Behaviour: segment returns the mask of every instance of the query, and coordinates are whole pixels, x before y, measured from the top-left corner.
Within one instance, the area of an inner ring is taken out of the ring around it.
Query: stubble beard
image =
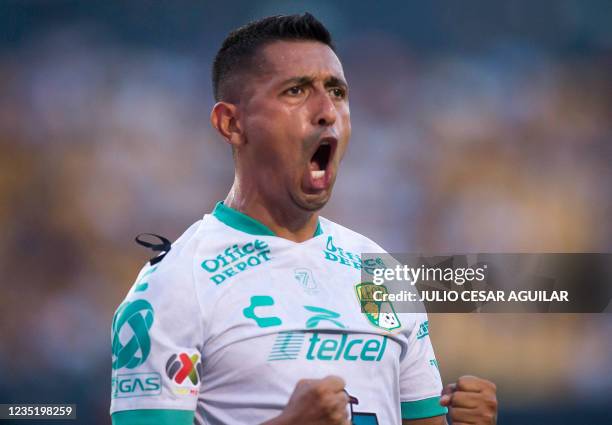
[[[293,192],[289,191],[289,196],[294,206],[295,206],[301,210],[309,212],[315,212],[321,210],[327,203],[331,197],[331,188],[330,193],[319,201],[313,202],[308,202],[296,196]]]

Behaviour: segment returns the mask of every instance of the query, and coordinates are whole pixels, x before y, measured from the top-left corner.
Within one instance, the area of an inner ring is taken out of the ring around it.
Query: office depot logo
[[[266,242],[256,239],[255,241],[247,243],[241,246],[237,244],[228,247],[214,258],[206,259],[201,263],[201,267],[208,272],[212,274],[210,280],[218,285],[244,271],[257,266],[270,260],[270,249]]]

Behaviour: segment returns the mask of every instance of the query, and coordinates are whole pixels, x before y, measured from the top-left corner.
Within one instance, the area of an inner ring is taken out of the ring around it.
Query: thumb
[[[441,394],[440,403],[440,405],[445,406],[445,407],[450,405],[452,398],[452,396],[456,389],[456,384],[454,383],[452,384],[448,384],[443,390]]]

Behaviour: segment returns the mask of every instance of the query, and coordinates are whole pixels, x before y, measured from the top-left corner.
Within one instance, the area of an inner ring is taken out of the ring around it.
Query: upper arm
[[[429,331],[427,315],[423,313],[414,313],[410,315],[412,322],[410,328],[405,331],[404,335],[408,340],[406,352],[400,360],[400,390],[401,416],[403,420],[424,420],[423,424],[443,424],[444,416],[449,410],[439,404],[442,387],[441,379],[434,353],[429,336]]]
[[[185,425],[193,423],[199,390],[201,369],[202,327],[200,309],[193,284],[190,267],[180,267],[165,259],[158,266],[144,268],[124,301],[118,308],[113,318],[112,331],[112,381],[111,412],[113,425]]]
[[[405,324],[401,327],[400,337],[406,342],[406,349],[402,353],[400,358],[399,387],[402,424],[423,425],[446,425],[445,415],[448,413],[448,409],[439,403],[442,390],[442,384],[437,362],[429,336],[429,330],[427,314],[417,307],[416,312],[400,314],[400,322]],[[378,250],[372,251],[383,253],[383,268],[392,269],[401,263],[377,245]],[[373,268],[380,267],[375,260]],[[394,284],[393,280],[385,284]]]

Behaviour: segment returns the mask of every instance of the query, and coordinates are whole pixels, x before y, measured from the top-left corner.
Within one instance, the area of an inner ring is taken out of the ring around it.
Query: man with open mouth
[[[328,30],[310,14],[269,17],[249,24],[228,34],[213,64],[213,85],[216,103],[211,112],[211,123],[234,152],[235,178],[227,197],[171,245],[163,245],[164,253],[145,266],[112,320],[113,367],[111,415],[114,424],[304,424],[389,424],[443,425],[449,410],[454,424],[494,424],[497,408],[494,384],[485,380],[465,375],[443,390],[425,314],[372,313],[381,316],[374,323],[361,311],[355,288],[361,281],[362,253],[385,253],[374,241],[318,215],[329,200],[351,133],[348,85]]]

